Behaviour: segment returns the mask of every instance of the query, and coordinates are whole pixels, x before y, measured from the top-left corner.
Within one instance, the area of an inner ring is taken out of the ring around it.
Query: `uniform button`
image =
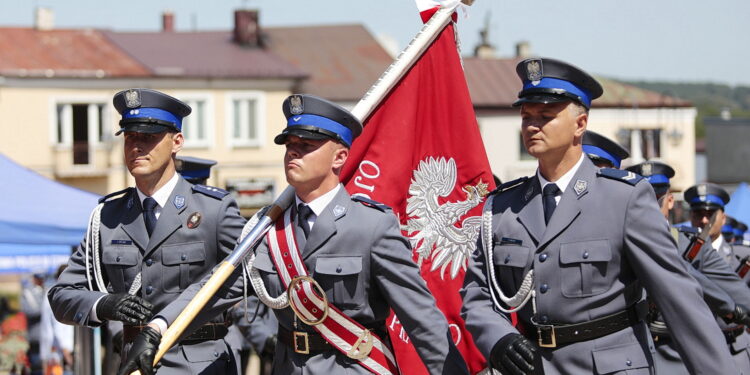
[[[549,289],[549,288],[548,284],[542,284],[540,287],[540,292],[542,293],[546,293]]]
[[[544,315],[543,314],[540,318],[540,323],[545,324],[546,324],[550,321],[549,320],[548,316]]]
[[[184,261],[187,259],[186,253],[185,255],[184,252],[181,256],[181,260]]]
[[[588,251],[584,251],[583,256],[582,254],[583,259],[588,259],[589,257],[589,253]]]
[[[539,255],[539,261],[542,262],[546,261],[546,260],[548,257],[549,256],[545,253]]]
[[[213,354],[214,354],[214,357],[218,357],[219,355],[219,353],[215,351]]]
[[[632,361],[628,359],[627,361],[626,359],[626,365],[628,366],[632,366]]]
[[[150,295],[153,291],[154,288],[150,285],[148,286],[147,286],[145,290],[147,295]]]
[[[342,271],[342,267],[340,266],[339,266],[336,268],[336,272],[339,273],[343,272]]]
[[[510,259],[511,261],[511,256],[509,255],[507,255],[504,260],[504,261],[505,264],[509,263]]]
[[[75,314],[75,318],[74,320],[78,322],[83,318],[83,314],[79,312]]]
[[[153,260],[150,258],[146,260],[146,264],[147,266],[151,266],[153,264]]]
[[[120,262],[121,261],[121,257],[119,256],[117,256],[116,259],[117,262]]]

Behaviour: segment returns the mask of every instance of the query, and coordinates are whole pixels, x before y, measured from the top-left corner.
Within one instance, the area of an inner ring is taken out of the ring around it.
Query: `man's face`
[[[320,185],[322,181],[334,174],[334,169],[341,167],[348,156],[348,150],[343,146],[331,140],[314,140],[302,138],[295,136],[288,136],[285,144],[286,150],[284,158],[284,163],[286,178],[288,183],[296,188],[307,186],[315,187]]]
[[[141,177],[151,176],[155,174],[162,174],[171,163],[173,155],[181,149],[183,141],[183,137],[181,133],[176,133],[164,132],[151,134],[134,132],[124,132],[124,155],[125,163],[131,174],[137,179]]]
[[[667,193],[657,199],[658,204],[659,202],[660,210],[665,217],[668,218],[670,210],[674,207],[674,197],[672,193],[668,192]]]
[[[521,108],[522,128],[522,136],[524,144],[529,154],[537,158],[547,154],[562,153],[575,144],[575,138],[580,138],[585,130],[585,121],[588,116],[584,113],[579,113],[572,102],[562,102],[560,103],[524,103]],[[582,127],[579,121],[583,121]],[[580,116],[586,117],[581,120]]]
[[[697,209],[695,210],[691,210],[691,223],[693,227],[698,228],[698,227],[703,228],[709,223],[710,219],[714,212],[717,212],[716,222],[712,227],[709,234],[713,240],[714,239],[717,238],[721,233],[722,226],[724,225],[726,216],[723,210],[719,209]]]

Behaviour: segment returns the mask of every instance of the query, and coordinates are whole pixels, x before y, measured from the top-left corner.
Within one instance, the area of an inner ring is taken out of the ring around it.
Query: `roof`
[[[284,27],[264,28],[266,46],[272,51],[280,55],[290,62],[311,73],[310,79],[304,82],[301,91],[321,96],[334,101],[358,101],[394,60],[369,32],[361,25],[329,25],[325,26]]]
[[[474,106],[478,108],[509,108],[516,100],[521,87],[515,68],[521,58],[489,59],[466,57],[463,62],[467,81]],[[666,107],[692,107],[691,103],[687,101],[605,78],[596,77],[604,89],[604,95],[591,103],[593,107],[607,108],[636,107],[643,108]]]
[[[133,58],[149,68],[154,76],[172,76],[202,78],[302,78],[307,76],[307,72],[278,55],[263,48],[244,47],[232,42],[232,31],[166,32],[105,32],[108,38]]]
[[[90,29],[68,30],[62,29],[43,31],[30,28],[0,28],[0,50],[2,54],[0,61],[0,75],[24,77],[123,77],[148,75],[148,69],[138,62],[130,58],[125,52],[108,42],[100,31]]]

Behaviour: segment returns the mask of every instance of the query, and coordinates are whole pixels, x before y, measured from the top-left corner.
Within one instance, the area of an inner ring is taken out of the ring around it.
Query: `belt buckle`
[[[542,348],[556,348],[557,346],[556,342],[555,327],[552,325],[536,325],[537,334],[538,342],[538,346]]]
[[[309,337],[307,332],[303,332],[293,331],[293,337],[294,351],[299,354],[310,354]],[[304,344],[302,350],[300,347],[302,342]],[[300,340],[301,337],[304,340]]]

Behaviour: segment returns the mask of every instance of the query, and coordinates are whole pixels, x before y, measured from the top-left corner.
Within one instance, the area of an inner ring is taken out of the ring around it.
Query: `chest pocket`
[[[610,288],[613,281],[608,279],[608,266],[612,256],[608,239],[561,244],[560,253],[560,283],[562,287],[562,294],[567,297],[585,297],[600,294],[606,291]]]
[[[339,308],[353,310],[364,306],[364,282],[362,274],[362,260],[360,256],[341,256],[325,257],[321,256],[316,259],[314,278],[326,292],[327,298]]]
[[[192,282],[196,282],[205,270],[206,256],[203,242],[193,242],[189,243],[168,245],[162,246],[162,262],[163,266],[162,285],[164,291],[170,293],[180,292],[188,287]]]
[[[139,270],[138,261],[140,254],[138,248],[134,246],[113,246],[104,248],[102,255],[101,261],[114,292],[119,293],[123,293],[128,291],[130,284],[135,277]]]
[[[520,286],[524,276],[523,272],[528,264],[531,249],[527,247],[513,244],[507,244],[499,245],[494,245],[493,252],[493,263],[495,267],[496,277],[503,292],[510,295],[515,294]]]

